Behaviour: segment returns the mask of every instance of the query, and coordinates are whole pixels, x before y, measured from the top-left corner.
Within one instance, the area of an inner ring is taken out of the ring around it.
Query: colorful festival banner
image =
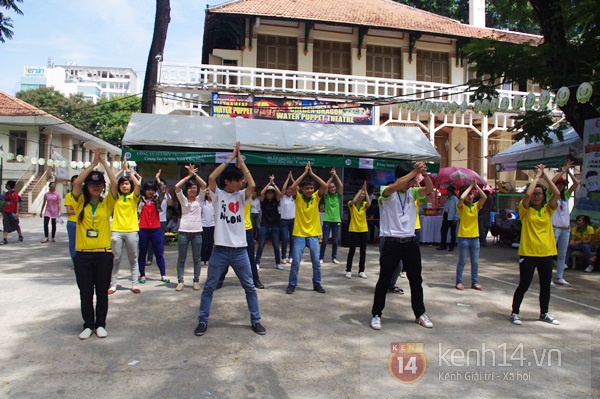
[[[358,104],[351,102],[336,102],[316,100],[307,100],[279,98],[256,97],[250,94],[239,95],[212,93],[211,116],[216,117],[230,118],[241,117],[246,118],[291,121],[330,124],[341,124],[372,125],[373,105]]]
[[[572,221],[578,214],[584,214],[590,217],[592,225],[596,227],[600,227],[600,118],[590,119],[585,121],[583,143],[584,147],[583,164],[583,177],[580,188],[577,192],[575,206],[571,213]]]

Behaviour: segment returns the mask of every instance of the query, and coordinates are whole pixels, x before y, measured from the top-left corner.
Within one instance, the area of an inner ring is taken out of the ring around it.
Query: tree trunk
[[[159,63],[162,59],[167,36],[168,27],[170,20],[170,0],[156,0],[156,12],[153,37],[151,46],[148,57],[143,89],[141,111],[143,113],[153,113],[155,105],[158,67]]]

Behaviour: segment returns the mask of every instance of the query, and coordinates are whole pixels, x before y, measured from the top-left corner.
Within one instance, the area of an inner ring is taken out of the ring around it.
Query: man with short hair
[[[411,289],[411,303],[416,323],[426,328],[430,328],[434,326],[425,313],[421,273],[422,265],[419,243],[415,235],[416,211],[416,202],[432,192],[433,184],[429,176],[424,162],[416,162],[413,169],[408,163],[400,163],[395,170],[395,182],[381,188],[381,238],[384,242],[380,258],[380,272],[378,281],[376,285],[372,313],[371,327],[376,330],[381,330],[381,318],[391,277],[401,260]],[[411,187],[419,174],[423,174],[425,187]]]

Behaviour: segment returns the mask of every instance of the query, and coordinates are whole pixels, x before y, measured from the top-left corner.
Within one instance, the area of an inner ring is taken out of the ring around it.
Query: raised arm
[[[541,173],[541,177],[545,180],[548,186],[548,190],[552,193],[552,196],[548,202],[550,208],[552,209],[556,209],[560,193],[558,189],[554,183],[547,175],[545,172],[545,167],[544,165],[540,165],[538,166],[542,169]]]
[[[141,180],[138,178],[139,176],[136,172],[129,169],[127,161],[124,162],[124,166],[125,172],[129,175],[130,179],[133,184],[133,191],[138,197],[140,194],[141,184]]]
[[[388,197],[395,192],[400,191],[406,191],[410,186],[411,181],[420,174],[426,172],[426,167],[424,162],[420,161],[415,163],[413,171],[410,172],[404,176],[398,178],[395,182],[390,185],[386,187],[382,194],[384,197]],[[421,196],[421,189],[419,189],[419,193]],[[426,179],[428,178],[426,175]]]
[[[313,171],[309,160],[308,165],[308,169],[309,173],[315,180],[319,185],[320,186],[318,190],[320,196],[324,195],[328,190],[328,184],[322,179]]]
[[[181,187],[193,177],[195,173],[195,171],[193,167],[189,167],[192,165],[186,165],[185,167],[188,171],[188,175],[186,176],[176,183],[175,188],[175,192],[177,193],[181,192]]]
[[[240,142],[236,142],[237,154],[237,163],[238,167],[242,170],[245,180],[246,178],[247,186],[245,192],[246,199],[251,198],[252,194],[255,190],[256,185],[254,180],[250,171],[246,165],[240,150]]]
[[[94,157],[91,164],[82,172],[78,176],[73,182],[72,187],[72,194],[74,199],[77,200],[82,192],[82,187],[84,182],[86,178],[92,171],[100,162],[100,153],[99,149],[93,149]]]
[[[294,181],[294,179],[291,171],[289,171],[289,172],[281,190],[284,194],[290,181],[293,183]]]
[[[297,193],[297,190],[299,185],[302,181],[309,173],[310,165],[310,160],[305,167],[305,169],[303,173],[294,181],[291,187],[293,197],[296,197]]]
[[[100,162],[103,166],[109,178],[110,185],[109,189],[111,194],[115,200],[118,196],[118,184],[115,175],[110,166],[106,160],[105,156],[100,155]]]
[[[227,159],[227,161],[217,166],[214,170],[209,176],[208,181],[208,186],[211,191],[215,192],[217,186],[216,181],[227,165],[228,165],[236,159],[237,153],[239,150],[239,142],[237,142],[235,147],[231,155]]]
[[[456,206],[457,208],[461,208],[464,204],[464,201],[466,197],[470,194],[476,184],[475,180],[473,180],[467,189],[462,193],[457,202]]]
[[[427,166],[425,162],[423,162],[423,167],[421,173],[422,174],[424,178],[425,185],[424,187],[420,187],[418,192],[421,197],[424,197],[428,195],[432,192],[434,188],[433,183],[428,173],[427,172]]]
[[[343,189],[344,187],[342,182],[337,174],[336,169],[332,168],[330,172],[331,173],[331,177],[329,181],[328,180],[328,185],[333,179],[333,182],[336,186],[338,192],[343,196]]]

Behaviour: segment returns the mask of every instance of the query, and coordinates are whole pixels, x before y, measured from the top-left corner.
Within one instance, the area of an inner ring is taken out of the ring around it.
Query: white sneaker
[[[370,325],[372,329],[379,330],[381,329],[381,320],[379,316],[373,316]]]
[[[584,271],[588,273],[590,273],[594,271],[594,267],[593,265],[589,265]]]
[[[510,317],[510,322],[513,324],[518,325],[522,325],[522,323],[521,319],[519,315],[515,313],[512,313]]]
[[[291,257],[290,259],[288,256],[287,261],[287,263],[290,264],[292,263]]]
[[[341,263],[336,259],[334,259],[333,258],[332,263],[337,264]]]
[[[349,279],[352,277],[351,272],[346,272],[345,277]]]
[[[564,278],[561,278],[556,280],[556,283],[560,285],[571,285],[571,284],[567,282]]]
[[[79,339],[84,340],[88,339],[93,333],[92,329],[88,328],[85,328],[79,335]]]
[[[176,291],[182,291],[184,287],[184,283],[183,282],[179,282],[176,287]]]
[[[323,259],[322,259],[319,261],[321,266],[322,264],[323,266],[324,261],[323,263]]]
[[[433,324],[425,314],[422,314],[420,317],[416,318],[415,322],[422,326],[426,328],[433,328]]]
[[[96,330],[96,336],[99,338],[106,338],[108,334],[105,328],[101,327],[98,327]]]
[[[366,273],[364,272],[359,272],[359,276],[362,278],[366,279],[367,277]]]
[[[286,264],[287,263],[287,259],[285,258],[284,257],[281,261],[282,264]]]
[[[256,263],[256,266],[257,270],[260,270],[260,264],[258,263]]]
[[[201,287],[200,286],[199,282],[198,281],[194,281],[196,282],[193,282],[193,290],[195,291],[199,291]]]
[[[553,281],[551,281],[550,285],[551,287],[555,287],[555,285]]]

